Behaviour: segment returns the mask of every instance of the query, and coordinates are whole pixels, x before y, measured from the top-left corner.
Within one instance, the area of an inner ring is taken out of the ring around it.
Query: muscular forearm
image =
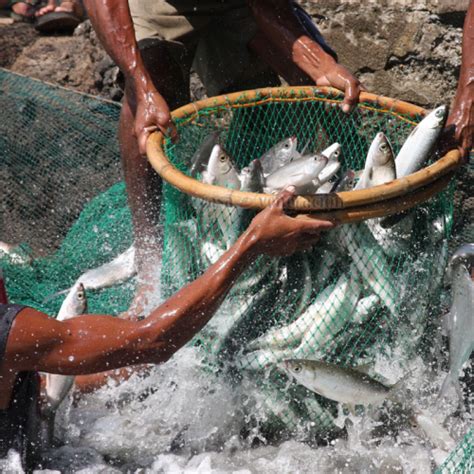
[[[291,4],[288,0],[248,0],[249,6],[255,18],[257,24],[266,37],[280,50],[282,55],[290,58],[300,69],[313,78],[318,76],[320,70],[335,62],[335,60],[328,54],[314,40],[309,37],[294,13]]]
[[[151,86],[151,81],[142,60],[135,37],[135,34],[127,0],[104,0],[100,2],[93,0],[83,0],[92,24],[102,44],[107,52],[119,67],[127,79],[133,80],[135,86],[145,90]]]
[[[467,87],[474,88],[474,0],[471,0],[465,20],[463,33],[462,56],[462,61],[460,73],[460,85]]]
[[[448,145],[451,145],[450,138],[451,128],[454,128],[454,132],[455,141],[459,147],[464,158],[467,159],[469,151],[472,149],[474,137],[474,0],[471,0],[464,24],[462,51],[462,61],[459,80],[455,98],[447,123],[448,137]]]
[[[7,347],[7,354],[13,355],[13,359],[8,362],[18,370],[29,370],[33,368],[40,371],[75,375],[93,373],[143,363],[157,363],[165,361],[196,334],[211,318],[234,282],[254,258],[255,235],[247,231],[241,236],[233,247],[227,252],[199,278],[182,289],[151,313],[147,319],[137,322],[100,315],[87,315],[74,318],[64,322],[57,321],[30,308],[19,314],[14,324],[14,330]],[[36,327],[35,331],[31,331],[32,326]]]

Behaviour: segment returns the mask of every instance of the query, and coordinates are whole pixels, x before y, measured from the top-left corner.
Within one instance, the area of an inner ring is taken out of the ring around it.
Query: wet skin
[[[259,255],[282,256],[290,255],[296,251],[310,248],[318,240],[320,232],[334,226],[332,222],[291,218],[284,213],[283,208],[294,196],[294,189],[287,189],[278,195],[273,205],[258,214],[247,229],[227,252],[198,279],[186,286],[154,310],[145,320],[137,321],[120,319],[105,315],[84,315],[64,321],[58,321],[40,312],[30,308],[22,310],[15,319],[8,338],[5,356],[0,367],[0,409],[5,409],[9,403],[14,382],[18,372],[31,370],[68,375],[90,374],[140,364],[156,364],[166,361],[198,332],[211,318],[240,274],[252,264]]]
[[[454,136],[447,140],[449,145],[457,144],[466,162],[468,159],[469,153],[472,149],[474,138],[474,0],[471,0],[468,9],[464,24],[462,50],[462,60],[458,85],[454,102],[446,126],[447,130],[454,131]]]
[[[137,252],[137,264],[142,280],[147,280],[157,262],[148,255],[158,255],[157,246],[151,237],[156,234],[155,219],[159,214],[161,181],[143,156],[146,150],[146,141],[150,133],[158,129],[173,137],[177,136],[170,114],[170,110],[189,102],[189,84],[184,80],[182,71],[170,56],[165,46],[159,44],[140,53],[135,37],[127,0],[85,0],[85,5],[92,23],[104,47],[120,68],[126,80],[126,92],[122,112],[119,135],[123,166],[134,227]],[[271,48],[285,63],[283,75],[292,84],[315,83],[345,88],[349,94],[348,103],[356,102],[359,91],[357,79],[340,66],[311,39],[296,18],[287,0],[248,2],[265,40],[262,53],[268,56],[267,51]]]

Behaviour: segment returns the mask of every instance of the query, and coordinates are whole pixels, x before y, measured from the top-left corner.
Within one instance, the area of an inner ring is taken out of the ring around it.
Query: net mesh
[[[436,470],[436,474],[468,474],[474,472],[474,428],[472,428],[458,444],[450,454],[443,464]]]
[[[258,394],[257,403],[266,408],[268,429],[274,432],[293,432],[303,421],[316,436],[325,437],[339,430],[334,424],[338,406],[295,383],[288,388],[288,379],[277,367],[278,362],[287,358],[316,358],[347,367],[373,363],[376,357],[398,358],[402,364],[431,343],[430,309],[436,307],[448,252],[448,238],[452,228],[454,186],[409,212],[388,231],[376,220],[343,226],[327,233],[313,250],[288,258],[272,259],[262,256],[240,277],[214,317],[192,342],[206,352],[210,369]],[[124,185],[121,180],[115,133],[120,106],[0,70],[0,103],[4,119],[0,123],[0,152],[4,161],[0,174],[2,192],[0,240],[25,242],[17,253],[25,258],[21,264],[7,256],[1,260],[12,302],[26,304],[55,315],[63,297],[45,298],[71,285],[84,271],[111,260],[131,245],[133,238]],[[309,99],[295,92],[293,98],[274,97],[272,101],[242,96],[240,103],[208,107],[176,121],[181,138],[177,144],[166,143],[166,152],[175,167],[189,174],[190,159],[208,134],[218,129],[226,149],[240,169],[280,140],[296,134],[300,148],[309,142],[309,150],[322,150],[337,140],[343,149],[342,171],[362,169],[370,143],[377,132],[385,131],[396,153],[420,117],[408,117],[363,103],[348,117],[337,106],[337,102],[322,95]],[[254,216],[254,211],[229,207],[191,198],[165,183],[160,221],[163,229],[163,245],[161,285],[164,298],[203,273],[229,247]],[[89,312],[116,314],[128,308],[136,283],[132,281],[88,294]]]

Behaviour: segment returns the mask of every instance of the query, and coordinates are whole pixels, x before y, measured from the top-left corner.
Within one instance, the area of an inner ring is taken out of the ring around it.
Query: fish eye
[[[339,157],[340,153],[340,150],[336,150],[334,153],[335,158],[336,157]]]
[[[285,143],[284,146],[285,149],[287,149],[291,146],[287,143]]]
[[[380,150],[385,152],[386,151],[388,150],[388,147],[386,143],[382,143],[380,146]]]
[[[84,293],[82,292],[78,292],[77,296],[79,300],[80,299],[83,299],[84,297]]]
[[[225,162],[226,160],[226,156],[223,154],[219,156],[219,160],[222,162]]]
[[[436,111],[435,114],[436,117],[441,118],[443,115],[443,111],[444,110],[440,109]]]
[[[296,374],[297,373],[301,372],[302,369],[301,366],[297,365],[293,368],[293,370]]]

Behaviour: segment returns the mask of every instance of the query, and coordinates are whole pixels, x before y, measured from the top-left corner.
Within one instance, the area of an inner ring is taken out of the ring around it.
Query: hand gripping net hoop
[[[241,276],[214,317],[194,340],[207,354],[210,365],[253,394],[254,403],[266,412],[269,430],[292,431],[303,425],[318,437],[338,430],[333,423],[337,405],[295,384],[290,385],[276,364],[284,358],[316,358],[346,366],[372,363],[379,357],[404,364],[416,353],[424,354],[433,326],[429,308],[435,308],[448,253],[447,241],[452,225],[452,186],[447,186],[460,160],[459,152],[452,151],[413,175],[370,189],[335,194],[297,197],[288,207],[293,212],[337,219],[350,224],[329,232],[312,251],[276,260],[262,257]],[[282,139],[296,134],[300,148],[309,141],[311,151],[320,151],[336,141],[342,145],[342,170],[363,168],[369,146],[377,132],[384,131],[397,154],[412,129],[426,113],[423,109],[404,102],[362,93],[360,103],[351,115],[344,114],[337,105],[343,100],[341,94],[333,89],[304,87],[262,89],[213,98],[185,106],[172,113],[181,138],[175,145],[156,132],[148,140],[147,153],[150,163],[168,184],[164,184],[162,216],[164,242],[163,252],[162,285],[166,297],[203,273],[229,246],[229,225],[245,212],[248,223],[255,212],[271,203],[275,196],[242,192],[205,184],[189,176],[190,160],[208,134],[217,130],[221,132],[220,141],[240,169]],[[375,218],[404,211],[411,211],[387,233],[381,231]]]

